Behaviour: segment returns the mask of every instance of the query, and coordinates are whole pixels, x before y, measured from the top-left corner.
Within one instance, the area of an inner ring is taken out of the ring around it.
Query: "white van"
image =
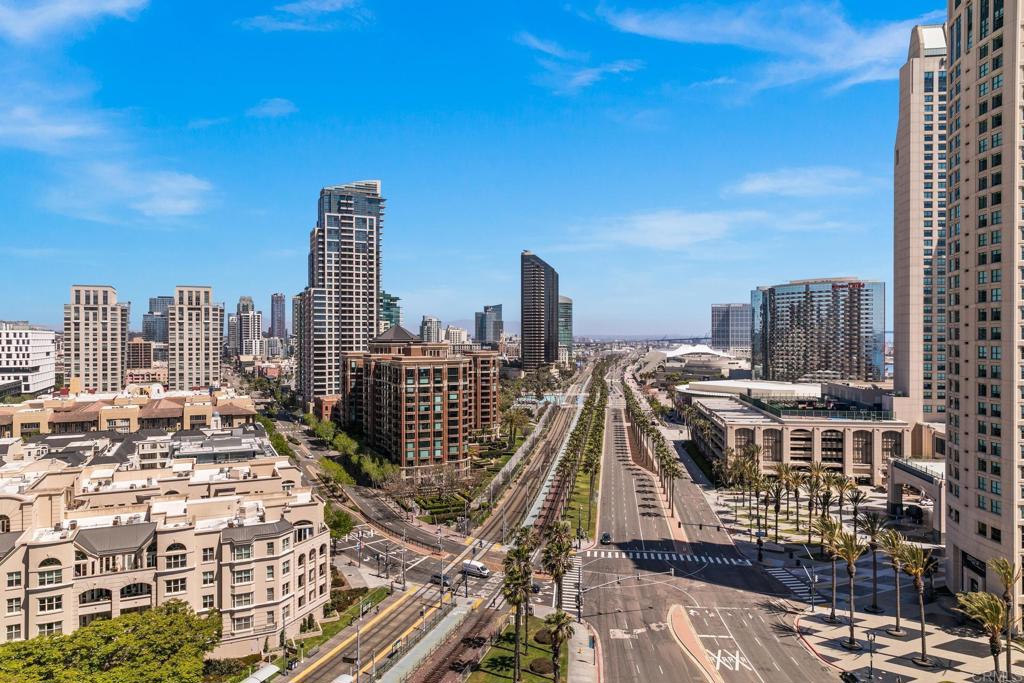
[[[342,674],[332,680],[332,683],[354,683],[355,679],[352,675],[346,674]]]
[[[473,560],[465,560],[462,566],[464,574],[483,578],[487,578],[491,575],[489,569],[481,562]]]

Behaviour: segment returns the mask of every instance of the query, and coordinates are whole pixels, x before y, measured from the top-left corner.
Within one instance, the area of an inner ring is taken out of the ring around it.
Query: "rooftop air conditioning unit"
[[[73,530],[77,528],[78,526],[78,521],[76,520],[70,520],[68,524],[69,529]]]

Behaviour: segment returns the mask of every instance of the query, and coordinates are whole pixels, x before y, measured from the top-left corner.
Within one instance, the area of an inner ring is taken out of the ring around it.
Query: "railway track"
[[[472,618],[467,620],[452,637],[433,654],[425,664],[408,683],[441,683],[456,676],[453,665],[461,664],[467,666],[478,663],[491,639],[495,635],[504,615],[504,611],[481,608]]]

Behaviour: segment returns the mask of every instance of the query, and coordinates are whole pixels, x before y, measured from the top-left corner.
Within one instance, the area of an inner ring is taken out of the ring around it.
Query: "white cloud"
[[[287,99],[283,98],[269,98],[252,107],[246,111],[246,116],[258,118],[278,118],[287,116],[298,111],[294,103]]]
[[[359,0],[299,0],[275,6],[273,13],[250,17],[239,22],[244,27],[266,32],[289,31],[312,32],[330,31],[338,27],[336,19],[341,12],[346,12],[348,16],[357,19],[365,19],[369,16],[367,12],[359,9]]]
[[[538,78],[539,82],[550,87],[555,94],[566,95],[574,94],[598,82],[609,75],[624,74],[638,71],[644,66],[640,60],[622,60],[595,66],[585,66],[542,59],[537,62],[544,68],[545,74]]]
[[[68,143],[97,136],[104,132],[104,127],[95,115],[61,111],[28,104],[18,104],[5,107],[0,106],[0,147],[4,146],[48,153],[58,153],[64,150]]]
[[[136,12],[148,5],[148,0],[32,0],[28,2],[0,3],[0,35],[17,42],[33,42],[47,35],[71,28],[76,28],[109,15],[121,18],[132,18]]]
[[[188,128],[194,130],[199,130],[221,125],[230,122],[230,117],[214,117],[212,118],[202,118],[190,120],[187,125]]]
[[[150,219],[157,224],[200,213],[205,209],[212,186],[208,181],[188,173],[148,168],[139,163],[105,162],[91,162],[69,170],[63,183],[56,183],[47,197],[47,206],[56,213],[107,223],[122,223]]]
[[[846,19],[839,2],[813,3],[804,0],[764,0],[739,6],[722,6],[690,3],[671,10],[619,10],[600,8],[600,16],[619,31],[681,43],[727,45],[776,56],[774,60],[756,71],[755,88],[771,88],[814,79],[829,78],[834,81],[833,90],[840,90],[865,82],[894,79],[905,57],[909,31],[916,24],[942,20],[944,12],[936,11],[908,20],[882,23],[867,27],[855,27]]]
[[[883,184],[882,180],[866,176],[858,170],[834,166],[802,167],[784,168],[773,171],[749,174],[727,191],[745,195],[756,195],[761,194],[803,198],[858,194],[879,188]]]
[[[691,88],[711,88],[736,84],[737,80],[731,77],[722,76],[711,79],[694,82],[688,85]]]
[[[578,61],[587,59],[586,53],[581,53],[566,49],[556,42],[539,38],[528,32],[522,32],[517,35],[516,40],[520,44],[542,53],[546,54],[557,59]]]
[[[555,94],[564,95],[574,94],[598,82],[608,75],[625,74],[643,69],[643,61],[632,59],[624,59],[598,65],[588,65],[590,55],[566,49],[556,42],[539,38],[528,32],[522,32],[515,37],[515,41],[543,55],[537,58],[537,62],[544,70],[544,74],[537,77],[538,83],[551,89]]]

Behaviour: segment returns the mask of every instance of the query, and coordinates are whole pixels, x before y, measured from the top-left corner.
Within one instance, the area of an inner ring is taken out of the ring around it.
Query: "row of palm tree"
[[[670,502],[669,507],[670,516],[674,516],[674,507],[671,503],[674,498],[674,489],[676,481],[684,476],[685,471],[675,452],[657,426],[657,421],[649,410],[645,409],[637,400],[629,386],[624,383],[623,388],[631,428],[641,446],[640,458],[657,474],[661,488]]]
[[[1003,586],[1002,596],[989,592],[965,592],[957,593],[958,609],[964,614],[978,623],[989,639],[990,651],[994,664],[995,680],[1000,680],[999,654],[1003,649],[1000,635],[1005,632],[1006,642],[1006,680],[1010,681],[1015,680],[1012,673],[1012,651],[1023,649],[1012,641],[1012,634],[1017,624],[1014,606],[1013,588],[1022,578],[1022,570],[1004,558],[993,558],[987,565],[999,578]]]
[[[532,527],[522,527],[513,534],[512,543],[503,562],[504,576],[502,590],[506,602],[514,608],[513,683],[519,683],[522,679],[522,663],[523,649],[529,653],[529,598],[532,593],[533,569],[531,558],[539,546],[540,540],[538,533]],[[573,619],[561,609],[564,577],[572,569],[574,556],[571,524],[562,520],[549,528],[547,541],[541,552],[541,564],[554,578],[556,585],[556,604],[560,607],[545,619],[545,627],[551,635],[552,663],[555,681],[560,680],[560,654],[562,645],[574,635]]]

